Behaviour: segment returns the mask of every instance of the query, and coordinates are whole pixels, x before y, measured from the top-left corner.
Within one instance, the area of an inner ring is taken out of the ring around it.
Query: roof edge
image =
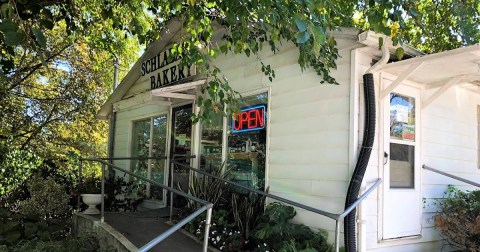
[[[180,17],[175,17],[168,21],[165,27],[160,34],[160,39],[155,41],[151,43],[131,68],[127,74],[109,97],[106,102],[102,105],[97,113],[97,118],[104,120],[108,119],[108,115],[113,111],[113,103],[114,103],[122,99],[125,94],[127,93],[130,88],[140,76],[140,72],[136,69],[140,69],[144,58],[153,50],[159,46],[166,46],[175,36],[182,26],[182,21]]]
[[[358,42],[367,46],[375,48],[376,47],[378,48],[379,41],[379,37],[384,39],[384,43],[388,48],[391,52],[393,52],[398,48],[400,47],[404,49],[405,54],[410,55],[408,56],[414,57],[426,55],[427,54],[411,46],[407,45],[400,45],[394,46],[392,40],[389,36],[368,30],[363,32],[358,35]]]

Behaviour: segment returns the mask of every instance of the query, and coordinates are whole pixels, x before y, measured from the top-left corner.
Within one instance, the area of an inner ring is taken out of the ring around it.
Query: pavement
[[[169,221],[169,208],[161,208],[163,209],[141,210],[141,209],[137,212],[113,212],[105,213],[105,222],[123,235],[138,248],[141,247],[171,227],[165,222]],[[202,244],[193,239],[179,230],[157,245],[149,251],[158,251],[167,252],[171,251],[194,252],[202,251]]]

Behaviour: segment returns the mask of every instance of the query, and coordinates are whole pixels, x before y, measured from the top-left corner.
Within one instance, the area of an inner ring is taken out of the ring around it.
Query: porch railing
[[[199,215],[206,211],[207,212],[206,216],[205,231],[203,245],[203,252],[206,252],[208,247],[209,230],[210,228],[213,204],[209,202],[199,199],[188,194],[162,184],[155,181],[138,175],[105,161],[106,160],[135,159],[157,159],[155,158],[81,158],[79,161],[79,182],[81,182],[82,163],[85,161],[96,162],[101,164],[101,215],[101,222],[104,222],[104,206],[105,184],[105,168],[108,167],[125,173],[131,176],[149,183],[153,185],[158,186],[170,192],[194,201],[202,205],[199,209],[192,213],[164,232],[153,239],[138,250],[139,252],[147,251],[171,235]],[[157,158],[161,160],[166,158]]]
[[[300,208],[311,212],[316,213],[329,218],[335,221],[335,244],[334,242],[335,251],[338,252],[340,247],[340,225],[344,218],[353,210],[373,191],[383,182],[380,178],[376,180],[374,184],[367,190],[351,205],[340,214],[332,213],[319,209],[315,208],[281,197],[263,191],[257,190],[252,188],[215,175],[209,173],[182,163],[177,162],[185,158],[181,158],[179,159],[171,160],[171,164],[174,164],[180,167],[197,173],[202,174],[211,178],[219,180],[229,184],[246,190],[290,205],[295,206]],[[170,166],[172,176],[173,178],[173,165]],[[172,203],[171,205],[171,210],[172,212]]]
[[[434,168],[428,166],[424,164],[422,167],[423,169],[431,171],[454,179],[471,185],[475,186],[480,188],[480,184],[470,180],[451,174],[444,172]]]

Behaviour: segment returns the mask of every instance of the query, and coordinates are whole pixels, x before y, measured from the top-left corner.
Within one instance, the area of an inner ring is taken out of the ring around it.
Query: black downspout
[[[365,111],[365,125],[362,145],[358,159],[349,185],[346,198],[345,209],[349,207],[358,197],[363,178],[367,167],[375,137],[375,122],[376,118],[375,105],[376,102],[375,97],[374,83],[373,74],[370,73],[363,75],[364,87]],[[345,217],[344,224],[344,229],[345,251],[348,252],[357,252],[356,243],[356,208]]]

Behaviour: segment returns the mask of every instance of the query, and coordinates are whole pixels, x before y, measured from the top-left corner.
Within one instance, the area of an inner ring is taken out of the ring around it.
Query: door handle
[[[384,152],[384,165],[386,165],[388,161],[388,157],[389,157],[388,153]]]

